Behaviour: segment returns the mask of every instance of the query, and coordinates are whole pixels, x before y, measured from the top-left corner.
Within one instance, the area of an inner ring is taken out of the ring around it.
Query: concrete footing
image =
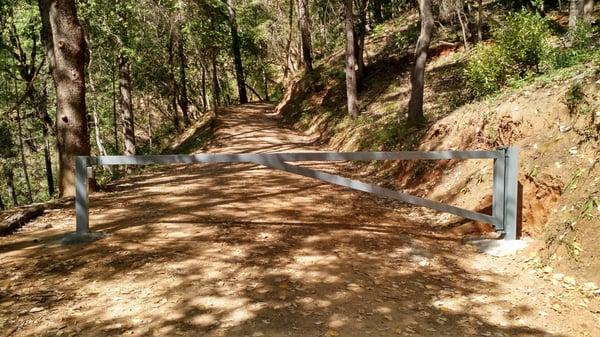
[[[96,241],[105,237],[107,235],[103,232],[90,232],[86,233],[72,233],[65,235],[61,240],[60,238],[60,243],[64,245],[74,245],[79,244],[90,243]]]

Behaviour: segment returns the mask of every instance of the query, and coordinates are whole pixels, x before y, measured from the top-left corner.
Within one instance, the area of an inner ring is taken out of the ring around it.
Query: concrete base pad
[[[71,245],[89,243],[96,241],[105,237],[107,235],[102,232],[89,232],[84,234],[76,233],[72,233],[65,235],[61,240],[60,238],[60,243],[66,245]]]
[[[480,239],[469,241],[468,243],[478,248],[480,252],[490,255],[499,257],[513,255],[519,251],[525,248],[530,243],[526,240],[507,240],[485,239]]]

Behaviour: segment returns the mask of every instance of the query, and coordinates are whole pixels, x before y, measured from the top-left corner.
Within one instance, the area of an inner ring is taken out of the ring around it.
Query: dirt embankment
[[[596,230],[600,220],[600,141],[600,76],[596,70],[596,63],[575,67],[568,72],[537,81],[533,84],[484,101],[465,104],[419,131],[407,129],[401,131],[414,136],[400,135],[395,138],[399,144],[391,148],[420,150],[457,149],[492,149],[505,146],[518,146],[520,150],[520,168],[519,181],[522,187],[522,214],[523,234],[540,240],[540,263],[552,264],[560,270],[600,282],[600,245],[600,233]],[[406,189],[415,194],[485,212],[491,209],[491,161],[472,160],[464,161],[412,162],[391,163],[365,168],[369,173],[365,177],[401,189]],[[317,83],[327,83],[326,79],[303,78],[291,86],[277,110],[287,120],[306,131],[322,135],[322,140],[341,150],[364,150],[371,133],[381,132],[358,123],[354,125],[340,118],[330,118],[332,109],[326,97],[336,97],[333,87],[325,85],[326,95]],[[376,124],[387,118],[385,114],[378,116],[368,107],[376,102],[388,100],[388,94],[376,97],[368,87],[363,95],[364,113]],[[451,230],[460,235],[486,230],[486,225],[457,223]],[[426,88],[426,108],[439,88],[435,84]],[[401,102],[404,89],[398,90]],[[343,106],[339,104],[337,110],[343,111]],[[430,76],[436,69],[428,69]]]

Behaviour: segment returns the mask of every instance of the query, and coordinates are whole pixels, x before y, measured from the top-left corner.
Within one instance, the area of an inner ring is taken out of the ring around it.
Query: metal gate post
[[[516,240],[518,233],[517,223],[518,209],[518,181],[519,159],[519,151],[517,147],[510,147],[506,149],[505,165],[504,196],[504,208],[503,225],[505,232],[505,239],[510,240]]]
[[[77,156],[75,161],[76,165],[76,180],[75,184],[76,188],[76,194],[75,199],[76,207],[76,235],[85,235],[89,233],[89,190],[88,175],[89,157],[83,156]]]
[[[506,148],[499,148],[496,150],[502,154],[499,158],[494,159],[493,172],[493,204],[492,209],[493,225],[496,231],[504,232],[505,230],[504,222],[505,204],[505,197],[504,193],[505,189],[505,180]]]

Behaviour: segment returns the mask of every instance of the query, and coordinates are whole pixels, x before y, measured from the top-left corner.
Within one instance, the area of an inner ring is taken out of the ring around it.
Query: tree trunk
[[[1,194],[0,197],[0,210],[5,210],[6,208],[6,207],[3,200]]]
[[[463,20],[462,16],[463,14],[463,10],[458,8],[456,8],[456,10],[457,14],[461,28],[465,51],[468,51],[469,49],[468,34],[469,36],[468,27]]]
[[[203,113],[205,113],[208,109],[207,105],[206,88],[206,68],[203,62],[201,65],[201,91],[202,97]]]
[[[170,103],[173,114],[173,118],[174,125],[176,129],[181,130],[183,127],[180,116],[177,101],[178,91],[177,82],[175,76],[175,66],[174,45],[174,41],[175,37],[172,31],[169,36],[167,49],[168,47],[169,77],[169,89],[171,101]]]
[[[43,33],[46,45],[50,70],[52,74],[56,93],[57,115],[57,138],[59,157],[59,172],[58,176],[60,197],[75,196],[75,168],[74,157],[79,155],[90,156],[90,151],[85,96],[84,57],[85,45],[83,31],[77,16],[75,0],[64,0],[60,1],[46,0],[39,0],[39,6],[42,19]]]
[[[241,55],[236,14],[236,0],[227,0],[227,4],[229,15],[229,22],[231,31],[232,45],[232,49],[234,61],[237,85],[238,89],[239,100],[240,104],[244,104],[248,102],[248,101],[245,83],[245,79]]]
[[[5,179],[6,177],[7,190],[12,202],[13,207],[19,206],[17,195],[14,183],[14,175],[12,169],[9,165],[10,164],[5,164],[4,171]]]
[[[186,126],[190,124],[190,118],[189,103],[187,89],[186,68],[185,47],[185,43],[181,25],[179,23],[176,29],[178,46],[179,70],[180,74],[179,97],[179,105],[182,111],[183,122]]]
[[[569,23],[569,27],[572,29],[576,27],[576,26],[579,22],[584,16],[585,4],[585,0],[570,0]]]
[[[113,127],[114,147],[114,151],[118,152],[119,147],[118,126],[117,110],[116,87],[116,74],[117,62],[113,62],[111,66],[112,76],[111,80],[112,88],[112,97]]]
[[[482,1],[484,0],[478,0],[478,5],[477,30],[477,34],[478,42],[482,42],[483,40],[482,30],[483,20],[483,5]]]
[[[94,131],[96,145],[100,156],[106,156],[107,154],[101,138],[98,115],[96,106],[95,89],[95,85],[92,74],[93,58],[93,53],[89,39],[88,42],[88,53],[89,57],[88,64],[88,76],[89,80],[90,96],[92,108],[92,119]]]
[[[20,109],[18,106],[16,110],[17,116],[17,122],[18,136],[20,151],[21,163],[26,183],[27,189],[27,195],[29,203],[33,203],[32,191],[31,186],[28,170],[28,165],[26,159],[25,152],[25,148],[23,140],[22,123]]]
[[[383,22],[382,10],[381,5],[381,1],[379,0],[370,0],[373,20],[376,24]]]
[[[218,79],[216,54],[215,56],[214,54],[211,61],[212,65],[212,69],[211,73],[212,77],[212,86],[213,110],[216,114],[218,108],[220,104],[220,91]]]
[[[360,0],[357,2],[358,6],[357,10],[358,14],[358,24],[355,29],[355,56],[357,64],[357,84],[361,83],[364,72],[364,50],[366,30],[367,21],[366,20],[366,12],[367,0]]]
[[[309,11],[308,0],[298,0],[299,25],[300,29],[301,36],[301,40],[302,58],[305,69],[309,72],[313,70],[312,61],[311,43],[310,20]]]
[[[48,194],[50,197],[54,195],[54,181],[53,177],[50,146],[49,132],[48,127],[46,123],[42,123],[42,130],[44,142],[44,156],[45,168],[47,184]],[[47,116],[47,95],[46,82],[45,79],[42,83],[41,96],[39,102],[35,105],[38,106],[40,111],[40,115]]]
[[[134,116],[131,89],[130,66],[128,57],[122,51],[119,57],[119,77],[120,101],[124,140],[124,155],[135,155],[136,151],[134,123]]]
[[[595,20],[594,19],[593,14],[595,2],[594,0],[584,0],[585,2],[583,8],[583,16],[585,21],[591,23]]]
[[[353,118],[357,118],[358,114],[357,89],[356,63],[354,34],[353,11],[353,0],[344,0],[345,24],[344,23],[345,45],[346,67],[345,71],[346,75],[347,103],[349,115]]]
[[[289,2],[289,7],[288,20],[289,26],[288,39],[287,37],[285,52],[286,50],[286,66],[284,69],[284,79],[288,78],[288,72],[291,73],[292,78],[295,73],[293,62],[291,49],[291,45],[293,34],[293,26],[294,28],[293,21],[293,1],[291,0]]]
[[[415,51],[415,63],[413,71],[411,75],[411,97],[409,103],[409,107],[408,120],[413,123],[418,123],[424,119],[423,108],[424,85],[425,69],[427,59],[427,55],[430,42],[434,25],[433,15],[431,9],[431,0],[419,0],[420,11],[421,15],[421,29],[420,34]]]
[[[268,78],[265,70],[263,68],[263,76],[264,84],[265,96],[265,100],[266,102],[270,102],[269,92],[268,83]]]

